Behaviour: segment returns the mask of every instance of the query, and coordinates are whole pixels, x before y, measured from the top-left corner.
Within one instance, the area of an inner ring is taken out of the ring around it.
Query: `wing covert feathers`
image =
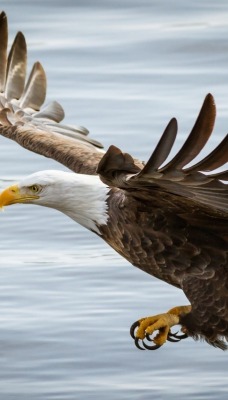
[[[217,213],[228,217],[228,185],[222,181],[228,181],[227,161],[228,163],[228,136],[226,136],[218,146],[207,156],[204,159],[190,167],[184,168],[190,161],[191,163],[204,147],[208,140],[212,132],[214,124],[216,112],[214,100],[212,95],[208,94],[205,99],[198,117],[190,134],[182,147],[172,160],[165,165],[161,166],[165,161],[174,143],[177,131],[177,123],[175,119],[172,119],[165,130],[158,144],[147,163],[138,173],[134,170],[135,166],[134,161],[128,154],[124,154],[118,149],[111,146],[98,166],[98,172],[103,182],[107,183],[111,186],[116,186],[128,190],[136,189],[140,194],[140,190],[145,189],[149,193],[150,190],[160,190],[170,194],[182,197],[185,202],[193,202],[205,208],[206,211]],[[219,167],[227,168],[225,171],[217,172],[212,172]]]
[[[32,151],[54,159],[76,172],[95,174],[97,166],[103,154],[101,150],[103,147],[100,143],[87,136],[89,132],[85,127],[70,127],[60,123],[64,117],[64,111],[60,104],[55,101],[42,108],[46,95],[46,75],[41,63],[35,62],[26,84],[27,50],[24,35],[20,32],[17,34],[7,57],[8,34],[7,19],[6,15],[3,11],[0,15],[0,134],[14,140],[24,147]]]

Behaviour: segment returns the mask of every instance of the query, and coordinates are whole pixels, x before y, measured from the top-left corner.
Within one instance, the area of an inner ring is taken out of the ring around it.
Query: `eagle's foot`
[[[171,342],[178,342],[182,339],[188,337],[186,330],[185,331],[183,327],[184,334],[180,335],[171,332],[171,327],[180,323],[180,317],[187,314],[191,311],[191,306],[179,306],[181,307],[176,307],[163,314],[159,314],[154,316],[143,318],[133,324],[131,328],[130,333],[134,340],[137,347],[142,350],[146,349],[153,350],[160,348],[167,340]],[[144,340],[146,338],[149,342],[153,342],[153,345],[146,344]],[[158,332],[153,338],[151,337],[157,330]]]

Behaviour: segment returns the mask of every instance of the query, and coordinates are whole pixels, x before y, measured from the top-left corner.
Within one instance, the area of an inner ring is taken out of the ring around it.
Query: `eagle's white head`
[[[49,171],[41,171],[28,176],[23,179],[18,183],[7,188],[0,194],[0,208],[18,203],[29,203],[54,208],[64,213],[85,227],[100,234],[99,226],[106,224],[108,219],[108,208],[107,199],[109,194],[110,188],[100,181],[99,176],[93,175],[86,175],[60,171],[47,170]]]

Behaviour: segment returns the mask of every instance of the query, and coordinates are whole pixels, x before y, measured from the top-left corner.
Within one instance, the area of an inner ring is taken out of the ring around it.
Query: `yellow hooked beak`
[[[17,186],[19,185],[12,185],[4,190],[0,195],[0,209],[3,209],[5,205],[6,206],[7,206],[18,203],[25,203],[29,201],[29,200],[33,200],[39,198],[39,196],[37,196],[30,194],[21,193],[20,188]]]

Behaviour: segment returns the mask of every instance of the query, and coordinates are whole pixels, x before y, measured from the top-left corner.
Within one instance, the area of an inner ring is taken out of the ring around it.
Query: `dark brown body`
[[[218,211],[213,215],[209,214],[206,208],[196,206],[192,201],[192,208],[181,197],[165,193],[158,190],[151,191],[126,191],[119,189],[112,189],[109,201],[109,212],[110,218],[107,226],[100,227],[104,240],[120,254],[135,266],[146,272],[183,290],[188,298],[192,305],[192,313],[183,321],[193,336],[201,335],[209,341],[214,342],[219,334],[228,337],[228,222]]]

